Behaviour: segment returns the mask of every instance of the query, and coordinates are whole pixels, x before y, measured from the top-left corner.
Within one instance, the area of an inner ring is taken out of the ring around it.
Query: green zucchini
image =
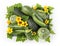
[[[28,21],[29,29],[30,27],[33,31],[37,31],[37,30],[39,27],[34,21],[32,18],[33,17],[29,17]]]
[[[22,33],[26,33],[26,34],[32,31],[30,30],[32,29],[23,30],[19,29],[21,30],[17,29],[19,30],[14,30],[13,35],[17,35]]]
[[[43,19],[47,19],[48,18],[46,14],[42,12],[36,11],[37,14]]]
[[[10,25],[7,27],[10,27],[14,29],[15,30],[20,30],[18,29],[23,30],[28,29],[28,27],[23,27],[15,25]]]
[[[39,28],[37,33],[38,35],[41,39],[45,39],[48,38],[50,33],[48,29],[46,28]]]
[[[23,6],[21,11],[25,14],[31,16],[33,12],[32,8],[31,8],[28,6]]]
[[[32,17],[35,22],[40,26],[45,26],[47,25],[36,18],[35,14],[34,13]]]
[[[21,16],[25,16],[24,15],[18,8],[14,8],[14,12],[13,10],[14,14]]]
[[[43,19],[37,14],[35,15],[36,17],[37,18],[41,21],[43,22]]]
[[[25,30],[15,30],[13,34],[17,35],[18,34],[25,33]]]
[[[26,30],[15,30],[15,33],[19,33],[17,34],[22,33],[28,33],[32,30],[28,29]]]
[[[16,15],[12,15],[10,18],[11,23],[15,23],[16,21]]]

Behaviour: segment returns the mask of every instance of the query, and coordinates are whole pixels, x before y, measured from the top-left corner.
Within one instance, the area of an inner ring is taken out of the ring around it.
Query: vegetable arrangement
[[[15,4],[11,6],[7,7],[7,11],[6,18],[8,19],[7,22],[8,26],[7,33],[7,37],[11,39],[12,39],[13,36],[16,36],[16,41],[22,41],[23,42],[28,39],[31,40],[36,40],[38,43],[39,39],[42,39],[46,41],[50,42],[50,34],[55,34],[52,29],[52,23],[51,25],[52,18],[51,20],[50,15],[53,13],[51,12],[53,9],[54,8],[50,6],[46,6],[42,7],[40,4],[36,4],[36,5],[32,7],[28,6],[22,6],[22,4],[21,3]]]

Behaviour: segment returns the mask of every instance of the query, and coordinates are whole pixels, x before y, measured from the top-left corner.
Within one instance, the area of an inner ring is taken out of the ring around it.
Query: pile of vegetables
[[[11,6],[7,7],[7,14],[6,15],[8,27],[7,32],[7,37],[11,39],[12,39],[13,36],[16,36],[16,41],[22,41],[23,42],[28,39],[31,40],[36,40],[38,43],[39,39],[42,39],[46,41],[50,42],[50,34],[55,34],[52,29],[52,23],[51,25],[52,18],[51,20],[50,15],[53,13],[51,12],[53,9],[54,8],[50,6],[46,6],[42,7],[40,4],[36,4],[36,5],[31,7],[29,6],[24,6],[20,3],[16,4],[15,4]]]

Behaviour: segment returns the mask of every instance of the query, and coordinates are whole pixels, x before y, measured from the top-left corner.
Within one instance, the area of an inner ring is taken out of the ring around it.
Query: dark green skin
[[[29,29],[30,27],[33,31],[37,31],[39,27],[34,21],[31,17],[28,19]]]

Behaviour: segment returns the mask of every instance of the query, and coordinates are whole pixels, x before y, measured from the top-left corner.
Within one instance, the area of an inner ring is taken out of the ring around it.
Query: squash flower
[[[12,29],[13,28],[8,27],[7,32],[9,34],[11,34],[13,32]]]
[[[16,22],[17,22],[21,21],[21,17],[16,16],[18,17],[16,17]]]
[[[48,13],[48,6],[44,6],[44,12]]]
[[[10,24],[12,22],[9,20],[8,19],[7,24]]]

